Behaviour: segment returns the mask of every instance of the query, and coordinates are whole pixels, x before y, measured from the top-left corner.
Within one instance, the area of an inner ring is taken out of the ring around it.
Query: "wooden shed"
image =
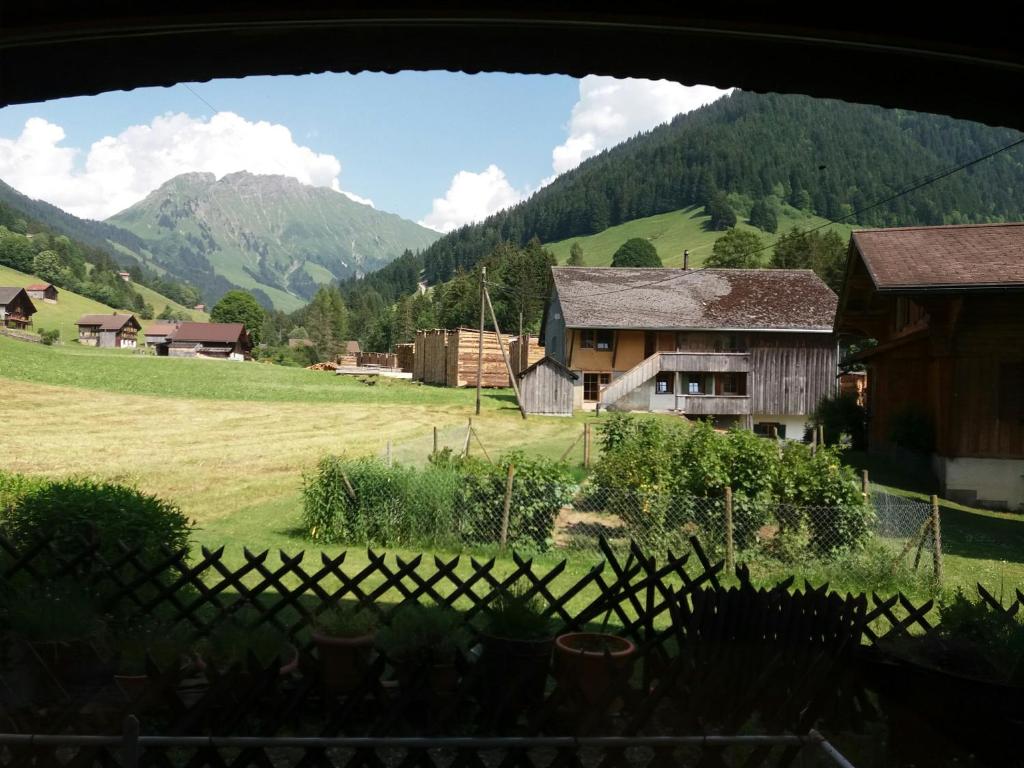
[[[397,358],[397,367],[404,372],[414,373],[415,365],[415,343],[401,343],[395,345],[395,354]]]
[[[559,416],[571,416],[573,412],[574,392],[574,385],[579,376],[551,357],[544,357],[523,370],[518,376],[522,405],[528,414]]]
[[[450,333],[448,338],[447,355],[447,387],[475,387],[477,383],[477,376],[480,333],[476,329],[460,328]],[[484,387],[510,387],[511,383],[499,343],[498,335],[492,331],[485,331],[483,337],[482,380],[480,384]]]

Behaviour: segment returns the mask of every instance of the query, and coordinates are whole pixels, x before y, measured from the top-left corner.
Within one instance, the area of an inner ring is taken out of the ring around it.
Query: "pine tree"
[[[570,248],[570,254],[567,263],[568,266],[584,266],[584,256],[582,248],[578,242],[574,242]]]
[[[766,201],[762,198],[755,202],[750,212],[749,223],[755,227],[769,233],[776,233],[778,226],[778,221],[774,210],[770,207]]]

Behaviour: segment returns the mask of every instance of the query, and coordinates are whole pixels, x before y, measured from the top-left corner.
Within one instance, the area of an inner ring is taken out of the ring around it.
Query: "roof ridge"
[[[986,228],[1016,227],[1024,226],[1024,221],[1017,221],[1013,222],[1001,222],[931,225],[916,225],[897,227],[882,227],[862,229],[855,229],[851,231],[851,235],[866,233],[905,231],[940,230],[957,229]]]

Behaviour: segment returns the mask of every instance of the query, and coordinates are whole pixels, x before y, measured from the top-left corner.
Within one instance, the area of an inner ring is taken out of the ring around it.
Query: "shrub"
[[[59,329],[47,329],[39,328],[38,331],[42,345],[51,346],[60,339],[60,333]]]
[[[842,395],[831,398],[822,399],[812,415],[812,425],[824,427],[826,444],[838,444],[842,435],[849,435],[852,449],[860,450],[866,447],[866,416],[864,408],[858,404],[854,395]]]
[[[508,544],[517,548],[546,550],[551,546],[555,521],[561,508],[570,502],[576,490],[574,479],[566,466],[548,460],[528,458],[520,452],[511,452],[503,457],[499,465],[493,465],[474,459],[456,460],[453,465],[460,477],[457,507],[462,522],[460,527],[465,537],[484,543],[496,543],[501,524],[509,464],[514,464],[515,470],[508,522]]]
[[[0,471],[0,524],[5,519],[7,510],[24,495],[30,491],[40,488],[46,481],[39,478],[34,478],[18,474]]]
[[[28,548],[43,540],[52,539],[62,555],[70,557],[83,550],[88,542],[96,542],[101,553],[109,560],[121,554],[121,544],[139,548],[143,558],[159,555],[164,548],[176,551],[188,546],[193,523],[173,504],[129,486],[83,478],[34,483],[19,492],[2,517],[4,532],[18,548]]]
[[[446,606],[427,606],[415,604],[405,604],[396,609],[388,626],[382,627],[377,636],[377,644],[393,662],[401,664],[413,662],[432,663],[451,663],[456,654],[465,651],[469,644],[470,634],[466,627],[461,614]]]
[[[421,472],[401,465],[388,466],[379,459],[326,456],[318,464],[316,470],[304,476],[303,497],[303,526],[313,540],[327,543],[343,541],[390,546],[413,543],[430,543],[450,535],[458,478],[447,468],[433,467]]]

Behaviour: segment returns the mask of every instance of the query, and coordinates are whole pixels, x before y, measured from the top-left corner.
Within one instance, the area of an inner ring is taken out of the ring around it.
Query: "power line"
[[[216,113],[221,112],[208,101],[186,83],[180,83],[181,85],[216,114]]]

